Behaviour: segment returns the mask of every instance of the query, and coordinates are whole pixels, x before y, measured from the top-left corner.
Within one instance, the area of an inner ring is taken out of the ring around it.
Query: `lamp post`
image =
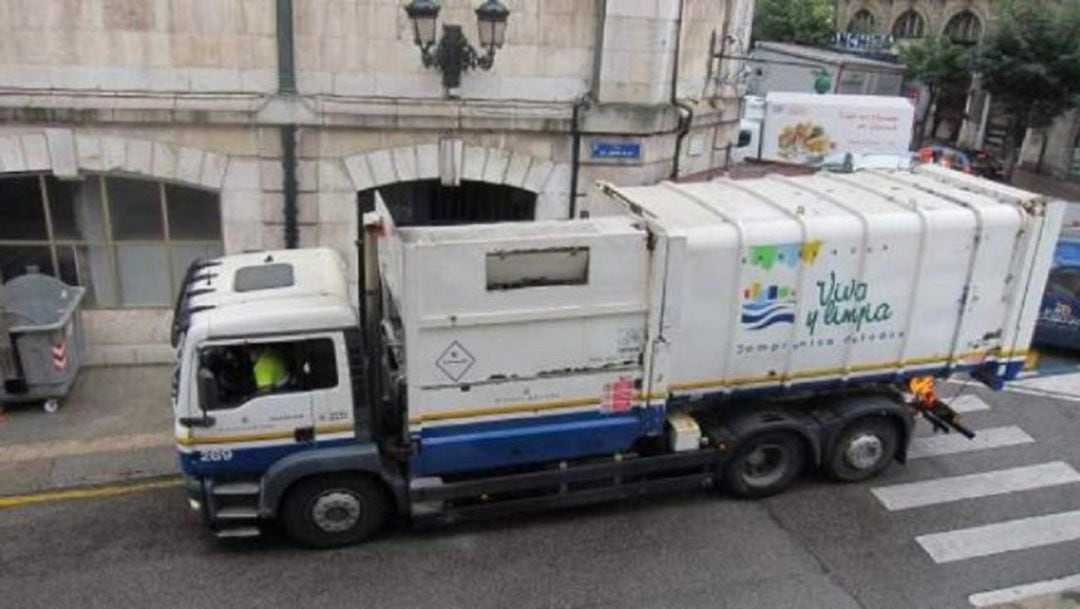
[[[461,73],[470,69],[489,70],[493,65],[496,49],[501,48],[505,40],[505,32],[510,12],[499,0],[486,0],[476,11],[480,45],[484,52],[478,52],[468,41],[460,25],[443,24],[441,39],[436,40],[436,25],[441,6],[434,0],[411,0],[404,8],[413,25],[415,43],[420,49],[424,67],[434,67],[442,71],[444,88],[453,89],[460,87]]]

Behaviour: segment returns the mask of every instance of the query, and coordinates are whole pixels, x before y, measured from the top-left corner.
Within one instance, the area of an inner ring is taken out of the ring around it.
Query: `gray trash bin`
[[[59,399],[65,397],[76,379],[84,353],[84,340],[79,306],[85,294],[85,288],[69,286],[52,276],[32,272],[15,278],[0,287],[0,381],[0,403],[44,400],[45,409],[53,413],[59,405]]]

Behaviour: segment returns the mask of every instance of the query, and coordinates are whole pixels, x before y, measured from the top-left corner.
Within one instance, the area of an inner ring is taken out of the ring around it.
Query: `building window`
[[[898,39],[917,39],[923,37],[925,29],[925,22],[922,16],[914,10],[908,10],[901,15],[894,23],[892,31],[892,35]]]
[[[91,307],[166,306],[172,301],[187,266],[196,258],[220,256],[223,252],[219,198],[216,193],[152,181],[113,176],[87,175],[81,180],[63,181],[47,175],[25,175],[0,178],[0,277],[4,282],[35,267],[41,272],[57,276],[67,283],[88,288],[84,304]]]
[[[964,11],[952,17],[945,26],[945,33],[953,42],[958,44],[973,45],[977,43],[981,35],[981,23],[978,17],[970,11]]]
[[[869,10],[861,9],[854,14],[849,23],[847,30],[852,33],[861,34],[870,34],[875,32],[875,20],[873,15]]]

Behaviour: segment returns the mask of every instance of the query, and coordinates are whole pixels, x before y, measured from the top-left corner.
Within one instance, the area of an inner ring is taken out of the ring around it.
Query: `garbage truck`
[[[321,548],[365,540],[392,519],[441,523],[686,489],[719,487],[738,497],[760,497],[783,491],[812,467],[841,482],[864,481],[904,458],[919,414],[941,430],[972,434],[933,389],[933,378],[964,372],[996,389],[1020,371],[1031,339],[1063,209],[1044,197],[930,165],[907,171],[866,171],[630,187],[599,185],[626,213],[564,220],[435,226],[400,226],[380,200],[363,218],[359,261],[351,265],[332,249],[301,249],[232,255],[191,265],[176,304],[173,332],[176,353],[173,394],[176,440],[192,506],[219,538],[254,536],[274,521],[298,542]]]

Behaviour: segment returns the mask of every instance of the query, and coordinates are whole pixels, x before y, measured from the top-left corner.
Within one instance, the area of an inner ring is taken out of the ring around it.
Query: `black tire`
[[[721,479],[723,488],[737,497],[750,498],[758,498],[773,495],[786,490],[796,479],[801,472],[806,462],[806,456],[802,439],[790,432],[770,432],[754,436],[743,442],[738,446],[732,459],[725,465]]]
[[[899,445],[899,433],[895,424],[886,418],[874,416],[860,419],[852,423],[839,434],[830,452],[830,459],[823,465],[826,473],[833,479],[843,482],[856,482],[866,480],[877,475],[887,468],[896,456]]]
[[[281,522],[287,534],[299,543],[318,548],[327,548],[357,543],[368,539],[380,530],[390,513],[389,498],[380,482],[372,478],[360,475],[329,475],[302,480],[290,489],[283,501],[280,512]]]

